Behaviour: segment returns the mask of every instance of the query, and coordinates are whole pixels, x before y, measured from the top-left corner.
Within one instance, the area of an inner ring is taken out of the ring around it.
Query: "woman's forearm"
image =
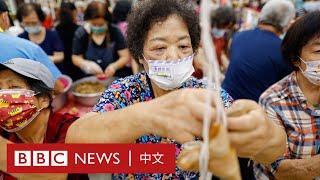
[[[113,63],[115,69],[117,70],[122,68],[126,66],[125,65],[129,62],[129,59],[126,57],[120,57],[117,61]]]
[[[51,60],[55,63],[61,63],[64,59],[64,53],[62,52],[54,52],[53,56],[49,56]]]
[[[81,65],[85,60],[82,55],[72,55],[72,62],[75,66],[80,67],[81,67]]]
[[[125,65],[129,63],[130,59],[130,54],[128,50],[126,49],[118,51],[119,57],[119,58],[116,62],[112,63],[112,64],[116,71],[117,70],[123,68]]]
[[[142,123],[141,120],[147,118],[148,114],[139,108],[142,105],[140,104],[135,105],[122,109],[105,113],[89,113],[79,119],[71,125],[69,129],[67,134],[66,143],[88,143],[86,142],[95,143],[132,143],[141,136],[148,133],[147,120]]]
[[[256,161],[263,164],[270,164],[277,160],[280,157],[285,153],[286,145],[286,134],[284,130],[276,125],[277,124],[273,123],[272,124],[269,130],[270,134],[270,136],[269,140],[266,144],[264,149],[253,157],[255,161]]]
[[[281,162],[277,170],[275,175],[277,179],[292,179],[290,180],[299,179],[310,179],[310,180],[320,176],[320,155],[319,155],[306,159],[289,159],[281,161]]]

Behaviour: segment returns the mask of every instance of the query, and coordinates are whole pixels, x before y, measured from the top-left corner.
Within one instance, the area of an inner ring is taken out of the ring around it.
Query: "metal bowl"
[[[72,87],[72,93],[75,98],[76,101],[85,106],[94,106],[98,101],[103,93],[103,92],[87,94],[85,94],[74,92],[74,88],[79,84],[85,82],[98,82],[104,84],[106,88],[116,79],[114,78],[110,78],[106,80],[100,80],[95,76],[92,76],[84,78],[75,81]]]
[[[52,102],[53,111],[55,112],[60,109],[66,104],[67,100],[68,93],[72,86],[73,81],[72,80],[69,76],[65,75],[63,75],[58,79],[65,79],[68,83],[66,87],[64,89],[63,93],[59,94],[60,95],[55,96]]]

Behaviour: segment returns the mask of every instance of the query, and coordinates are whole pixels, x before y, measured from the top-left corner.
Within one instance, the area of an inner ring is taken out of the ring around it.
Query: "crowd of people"
[[[207,105],[207,95],[209,91],[219,91],[224,106],[227,113],[227,128],[231,146],[237,151],[242,179],[320,179],[320,11],[310,11],[298,8],[289,0],[271,0],[257,4],[248,4],[259,16],[254,28],[246,29],[241,25],[246,21],[240,16],[239,8],[227,3],[212,7],[211,22],[212,26],[211,31],[212,39],[201,39],[201,28],[199,20],[199,1],[179,0],[143,0],[139,1],[119,0],[112,9],[107,1],[92,0],[80,16],[74,3],[62,2],[57,14],[57,19],[53,29],[45,24],[46,15],[40,5],[33,3],[25,3],[19,6],[16,17],[24,31],[16,37],[10,34],[11,19],[8,8],[4,1],[0,1],[0,179],[91,179],[96,177],[85,174],[13,174],[7,173],[6,160],[6,145],[13,143],[39,144],[44,143],[130,143],[147,144],[166,143],[175,145],[178,157],[184,143],[201,139],[204,113]],[[59,77],[65,73],[75,80],[88,76],[96,76],[116,79],[105,91],[90,112],[80,117],[65,113],[52,112],[52,101],[59,92]],[[221,75],[222,89],[208,89],[206,78],[208,64],[203,48],[203,41],[213,41]],[[142,173],[130,174],[112,174],[112,179],[199,179],[199,172],[187,171],[177,166],[174,174],[146,174]],[[216,173],[214,178],[233,179]],[[216,115],[212,112],[210,118],[215,122]],[[214,113],[216,108],[214,104],[210,107]]]

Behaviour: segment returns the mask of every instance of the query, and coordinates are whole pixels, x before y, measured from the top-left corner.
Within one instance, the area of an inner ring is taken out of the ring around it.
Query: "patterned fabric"
[[[105,92],[102,96],[98,103],[93,110],[95,112],[105,112],[123,108],[131,105],[137,103],[147,101],[154,99],[154,97],[150,83],[150,81],[145,72],[143,72],[138,74],[121,79],[115,81]],[[176,166],[176,174],[114,174],[113,179],[153,179],[157,180],[164,179],[198,179],[198,174],[196,173],[183,171]],[[176,156],[178,156],[181,150],[181,144],[179,144],[173,140],[167,138],[151,135],[145,135],[137,139],[136,143],[146,144],[153,143],[172,143],[176,145]],[[206,83],[191,76],[180,88],[206,88]],[[232,98],[223,90],[221,90],[221,97],[224,103],[225,107],[229,107],[232,103]]]
[[[275,84],[262,94],[260,99],[260,103],[264,108],[268,115],[268,117],[276,123],[286,131],[288,141],[287,142],[287,146],[285,154],[275,162],[268,168],[260,164],[255,163],[254,171],[256,179],[274,179],[274,174],[282,160],[289,159],[307,159],[320,153],[320,108],[311,107],[307,104],[307,100],[297,83],[295,71],[282,80]]]
[[[47,129],[43,144],[50,144],[48,143],[54,144],[58,143],[62,144],[65,143],[65,139],[66,137],[67,131],[71,124],[77,120],[79,118],[72,115],[68,114],[55,113],[51,112],[48,121]],[[4,137],[10,141],[18,144],[19,143],[23,143],[21,139],[18,137],[16,133],[9,133],[1,129],[0,130],[0,136]],[[85,180],[89,179],[87,174],[68,174],[68,179],[75,180]],[[0,180],[15,180],[18,179],[14,177],[1,171],[0,172]]]

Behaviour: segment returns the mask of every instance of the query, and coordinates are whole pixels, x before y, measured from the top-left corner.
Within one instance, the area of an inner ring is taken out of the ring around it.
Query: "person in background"
[[[212,12],[211,18],[212,30],[212,35],[213,41],[215,45],[218,63],[219,63],[221,71],[224,72],[226,71],[229,64],[229,41],[233,33],[235,24],[236,24],[236,16],[235,11],[230,7],[225,7],[220,7]]]
[[[44,18],[45,17],[43,21],[42,22],[43,27],[45,27],[47,29],[52,29],[54,24],[54,21],[52,17],[50,8],[45,6],[40,8],[42,9],[42,10],[44,14]]]
[[[84,14],[86,7],[86,6],[85,2],[81,1],[76,1],[75,4],[77,11],[77,24],[82,25],[84,24]]]
[[[279,36],[286,32],[295,16],[295,9],[292,3],[288,0],[271,0],[266,3],[261,12],[258,25],[256,29],[241,32],[236,34],[233,38],[230,50],[230,64],[226,74],[226,78],[223,83],[223,87],[229,92],[234,99],[251,99],[258,102],[259,97],[267,88],[287,75],[292,71],[291,67],[283,60],[280,47],[281,45],[281,40]]]
[[[73,65],[72,60],[72,47],[73,39],[75,32],[78,28],[79,27],[76,22],[76,8],[74,4],[72,3],[62,3],[58,14],[59,20],[59,22],[57,26],[56,25],[56,30],[61,38],[64,48],[64,52],[63,71],[62,69],[63,74],[67,74],[68,75],[74,80],[81,78],[81,70],[77,67]]]
[[[29,41],[0,32],[0,61],[1,63],[14,58],[23,58],[30,59],[41,62],[43,64],[49,69],[53,76],[56,81],[54,90],[55,94],[59,94],[59,93],[63,92],[63,84],[57,79],[61,76],[61,72],[59,70],[48,57],[44,51],[37,45]],[[7,19],[9,19],[9,14],[4,12],[9,12],[8,8],[4,1],[0,0],[0,29],[2,29],[5,33],[11,25]]]
[[[8,28],[12,25],[11,22],[9,14],[9,10],[7,6],[3,0],[0,0],[0,33],[4,32],[5,30],[10,29]]]
[[[49,70],[39,62],[27,59],[19,58],[15,58],[0,64],[0,93],[1,97],[0,106],[0,136],[5,138],[14,143],[36,144],[49,143],[64,143],[65,141],[67,131],[69,126],[78,118],[68,114],[54,113],[53,114],[51,105],[54,86],[55,82]],[[78,179],[88,179],[88,175],[81,175],[73,174],[69,176],[69,178]],[[0,178],[5,180],[14,178],[12,176],[1,171],[0,172]],[[13,111],[16,109],[21,109],[21,111]],[[66,175],[60,174],[61,177]]]
[[[266,110],[268,117],[285,130],[287,135],[287,145],[285,154],[273,163],[267,164],[260,164],[256,163],[254,167],[256,179],[320,179],[320,83],[320,12],[316,11],[303,16],[294,23],[287,33],[282,44],[282,51],[283,55],[293,68],[293,72],[264,92],[260,98],[260,104]]]
[[[233,38],[230,50],[230,63],[224,80],[222,86],[234,99],[250,99],[258,102],[260,95],[270,86],[292,72],[292,68],[285,62],[281,54],[281,39],[278,37],[286,32],[295,16],[295,8],[291,1],[287,0],[269,0],[262,9],[259,19],[259,25],[254,29],[245,31],[235,34]],[[248,160],[240,160],[240,165],[242,171],[243,179],[253,179],[253,170],[247,168]]]
[[[131,7],[132,3],[128,0],[121,0],[117,2],[116,2],[112,15],[113,23],[117,25],[117,26],[121,31],[124,37],[126,37],[127,28],[128,24],[127,21],[127,17],[130,11],[131,11]],[[130,67],[131,67],[133,74],[135,74],[139,72],[139,66],[133,58],[131,56],[131,61],[125,66]]]
[[[131,10],[131,5],[132,5],[130,1],[128,0],[119,0],[115,5],[114,9],[113,10],[112,17],[113,23],[117,25],[117,26],[121,31],[124,36],[126,35],[128,23],[127,22],[127,17],[129,13]]]
[[[296,11],[296,19],[294,20],[297,20],[307,14],[308,12],[306,9],[302,8],[298,9]]]
[[[19,37],[29,40],[38,45],[44,50],[49,57],[58,67],[58,68],[63,70],[63,65],[61,64],[64,60],[63,45],[58,34],[55,30],[49,30],[42,26],[42,23],[45,17],[44,13],[39,5],[34,3],[26,3],[21,5],[18,9],[17,14],[17,18],[25,30]]]
[[[78,28],[75,34],[73,42],[73,51],[72,60],[75,66],[79,67],[85,74],[83,76],[90,74],[93,75],[99,75],[104,74],[108,78],[116,76],[117,77],[123,77],[131,74],[126,70],[125,65],[130,61],[130,55],[128,50],[126,46],[124,38],[121,32],[115,25],[111,24],[111,20],[107,5],[100,1],[92,1],[88,6],[85,12],[85,20],[88,22],[83,26]]]

